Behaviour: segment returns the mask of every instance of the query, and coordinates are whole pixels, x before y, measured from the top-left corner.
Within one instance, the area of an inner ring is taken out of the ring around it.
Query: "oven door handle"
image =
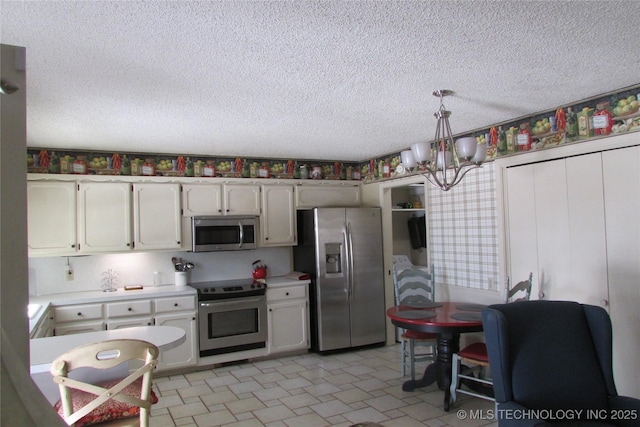
[[[231,301],[229,299],[225,299],[217,300],[217,302],[200,302],[199,305],[201,307],[218,307],[222,306],[227,307],[233,305],[240,305],[260,303],[264,302],[264,298],[242,298],[241,300]]]

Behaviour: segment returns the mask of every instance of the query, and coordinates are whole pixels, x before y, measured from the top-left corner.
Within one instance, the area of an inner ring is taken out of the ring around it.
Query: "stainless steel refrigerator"
[[[298,211],[298,244],[294,249],[294,267],[296,271],[305,272],[311,274],[311,326],[312,350],[321,352],[382,343],[386,340],[385,319],[383,255],[382,248],[381,213],[379,208],[317,208],[310,210]]]

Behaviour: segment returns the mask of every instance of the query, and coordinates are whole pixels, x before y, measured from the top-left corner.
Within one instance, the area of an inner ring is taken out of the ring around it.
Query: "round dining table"
[[[463,302],[435,302],[419,304],[412,306],[400,305],[389,308],[386,313],[394,325],[404,329],[437,334],[437,357],[434,363],[427,366],[421,379],[406,381],[402,387],[404,391],[411,391],[437,382],[439,388],[444,390],[444,410],[449,411],[452,359],[452,355],[459,350],[459,339],[461,333],[482,331],[481,312],[485,305]]]

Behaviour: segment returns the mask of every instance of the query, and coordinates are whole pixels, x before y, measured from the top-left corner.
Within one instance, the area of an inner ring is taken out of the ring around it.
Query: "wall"
[[[1,52],[0,66],[2,78],[18,85],[20,89],[12,95],[0,95],[0,194],[2,202],[0,206],[0,323],[1,329],[0,410],[1,424],[9,426],[51,426],[66,425],[57,416],[32,381],[26,361],[29,359],[28,322],[25,314],[28,298],[26,288],[27,278],[26,169],[24,165],[24,151],[26,147],[26,97],[25,48],[0,44]]]
[[[288,274],[292,267],[291,247],[279,247],[242,251],[197,253],[183,252],[156,252],[96,255],[72,257],[29,258],[29,295],[41,295],[81,291],[100,290],[102,277],[101,273],[109,269],[115,270],[118,274],[118,287],[133,284],[141,284],[148,287],[154,285],[154,272],[160,272],[160,284],[174,284],[174,268],[170,258],[175,257],[194,263],[195,267],[190,274],[190,282],[247,278],[251,277],[253,261],[260,259],[268,266],[268,277]],[[67,281],[65,273],[67,261],[74,271],[74,281]]]

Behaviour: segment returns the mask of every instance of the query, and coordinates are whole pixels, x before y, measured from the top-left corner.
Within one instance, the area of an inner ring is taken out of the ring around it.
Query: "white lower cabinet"
[[[167,298],[159,298],[154,300],[155,325],[160,326],[174,326],[184,329],[186,333],[186,338],[185,342],[176,348],[161,352],[157,370],[167,370],[197,365],[198,350],[197,352],[197,327],[196,300],[195,296],[183,296],[185,297]]]
[[[30,339],[39,338],[50,337],[54,335],[54,321],[53,312],[50,307],[42,316],[40,320],[30,335]]]
[[[125,328],[141,326],[149,326],[153,325],[153,318],[149,316],[147,317],[130,317],[113,320],[108,320],[106,323],[106,329],[109,330],[121,329]]]
[[[196,296],[185,295],[173,297],[136,299],[103,303],[78,304],[53,307],[50,322],[53,329],[52,335],[61,335],[127,328],[131,327],[156,325],[161,326],[174,326],[184,329],[186,334],[185,342],[175,348],[160,352],[158,366],[158,371],[180,368],[197,365]],[[32,334],[32,338],[46,336],[46,318]]]
[[[287,287],[268,289],[267,294],[268,328],[268,336],[269,354],[273,354],[292,351],[308,349],[310,345],[309,336],[309,320],[307,284]]]
[[[105,322],[101,320],[97,321],[82,321],[70,322],[62,324],[56,324],[54,330],[54,335],[58,336],[82,333],[101,331],[105,330]]]
[[[196,312],[194,312],[157,315],[155,317],[155,324],[158,326],[172,326],[184,329],[186,333],[186,340],[179,347],[161,352],[157,367],[158,370],[167,370],[197,365],[197,340],[196,317]]]

